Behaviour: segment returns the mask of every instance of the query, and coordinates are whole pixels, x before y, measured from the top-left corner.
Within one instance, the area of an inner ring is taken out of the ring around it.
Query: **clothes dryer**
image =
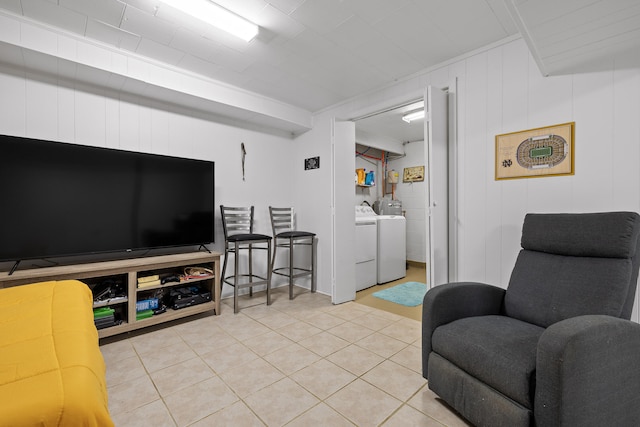
[[[377,259],[377,283],[380,284],[400,279],[406,276],[406,220],[404,216],[400,215],[377,215],[378,242]]]

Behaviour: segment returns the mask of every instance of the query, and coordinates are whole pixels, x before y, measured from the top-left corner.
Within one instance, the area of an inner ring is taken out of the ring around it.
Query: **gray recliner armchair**
[[[630,320],[634,303],[640,262],[640,215],[630,212],[580,214],[527,214],[524,221],[520,250],[507,289],[479,283],[451,283],[430,289],[424,297],[422,343],[423,374],[432,390],[470,422],[479,426],[580,426],[640,426],[640,325]]]

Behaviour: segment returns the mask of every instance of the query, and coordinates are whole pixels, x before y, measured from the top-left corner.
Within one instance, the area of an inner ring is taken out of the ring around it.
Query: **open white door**
[[[332,132],[332,268],[332,302],[336,304],[355,300],[356,291],[355,264],[355,185],[354,181],[355,167],[355,123],[351,121],[342,121],[334,120]]]
[[[428,86],[425,92],[425,135],[426,139],[425,162],[427,166],[426,179],[428,179],[427,216],[427,242],[428,249],[427,274],[428,288],[449,282],[449,249],[448,242],[449,236],[448,193],[449,189],[448,180],[448,149],[448,116],[447,93],[442,90]]]

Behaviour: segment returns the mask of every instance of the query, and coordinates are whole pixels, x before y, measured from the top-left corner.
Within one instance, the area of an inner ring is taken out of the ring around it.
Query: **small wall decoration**
[[[575,121],[551,126],[498,135],[495,138],[495,180],[567,175],[574,175],[574,133]]]
[[[403,173],[403,182],[415,182],[424,181],[425,171],[425,166],[416,166],[412,167],[404,168]]]

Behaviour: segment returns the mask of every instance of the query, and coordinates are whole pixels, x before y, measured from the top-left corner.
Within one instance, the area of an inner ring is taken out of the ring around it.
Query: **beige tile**
[[[288,296],[283,296],[281,301],[277,301],[276,306],[278,310],[291,316],[299,320],[304,320],[315,315],[325,312],[331,305],[317,304],[311,304],[301,300],[305,294],[303,295],[299,295],[292,301],[288,300]]]
[[[433,427],[445,427],[445,425],[424,414],[409,406],[404,405],[383,424],[384,427],[403,427],[410,426]]]
[[[220,328],[214,325],[210,325],[206,328],[195,328],[191,330],[183,329],[178,332],[180,336],[199,356],[239,342]]]
[[[356,318],[350,321],[351,322],[375,331],[378,331],[390,325],[391,321],[385,317],[379,316],[377,312],[372,312]]]
[[[373,333],[374,331],[351,322],[345,322],[326,331],[341,338],[347,341],[352,343],[357,341]]]
[[[174,418],[178,426],[187,426],[212,414],[238,401],[238,397],[225,385],[219,377],[215,377],[182,389],[174,393],[164,397],[165,404]]]
[[[351,345],[344,348],[327,357],[327,359],[357,376],[362,375],[385,360],[384,358],[368,350],[356,345]]]
[[[400,315],[386,311],[382,310],[378,310],[374,313],[378,316],[384,318],[391,322],[393,322],[401,320],[407,318]]]
[[[297,321],[293,323],[277,329],[277,332],[296,342],[312,336],[322,332],[322,329],[319,328],[305,322]]]
[[[329,329],[338,325],[345,322],[345,319],[329,314],[330,313],[321,312],[302,320],[316,327],[324,330]]]
[[[116,426],[136,427],[146,427],[150,426],[157,427],[175,427],[176,425],[171,415],[162,400],[157,400],[148,404],[129,412],[111,414],[113,421]]]
[[[256,286],[254,290],[253,296],[249,296],[247,288],[246,292],[248,293],[239,295],[238,302],[238,306],[240,311],[245,310],[249,308],[261,305],[266,305],[266,292],[263,291],[264,287],[263,286],[259,287]],[[226,304],[231,311],[233,311],[233,297],[230,297],[221,301]]]
[[[261,427],[265,426],[251,410],[241,401],[239,401],[226,408],[219,411],[191,425],[191,427],[231,426],[254,427]]]
[[[367,349],[385,358],[391,357],[392,356],[406,347],[407,343],[377,332],[366,337],[361,340],[357,341],[357,345]]]
[[[321,332],[321,333],[300,341],[299,344],[321,356],[327,356],[349,345],[349,342],[333,335],[327,332]]]
[[[219,374],[223,381],[239,396],[243,398],[261,389],[270,385],[284,377],[284,374],[263,359],[259,358],[258,359],[225,371]]]
[[[132,411],[154,401],[159,399],[160,397],[150,378],[147,376],[120,383],[115,386],[108,388],[108,401],[109,409],[112,414],[120,414]]]
[[[412,407],[447,426],[454,427],[467,427],[472,425],[468,423],[454,411],[432,391],[425,385],[419,392],[408,401],[408,404]]]
[[[286,425],[289,427],[297,427],[320,426],[343,427],[353,427],[353,424],[324,403],[320,403]]]
[[[277,329],[293,323],[297,321],[297,319],[285,313],[274,311],[258,319],[259,322],[268,327],[272,329]]]
[[[378,332],[410,344],[421,338],[421,323],[411,319],[402,319],[382,329]]]
[[[395,354],[389,359],[418,373],[422,375],[422,353],[421,348],[411,345],[406,347],[402,350]]]
[[[100,350],[103,356],[103,358],[106,364],[116,366],[118,361],[132,357],[137,355],[137,354],[130,340],[123,340],[119,341],[116,341],[105,344],[100,345]]]
[[[290,375],[295,372],[306,367],[320,359],[320,356],[305,348],[295,343],[271,353],[263,358],[286,375]]]
[[[172,345],[156,351],[154,352],[146,352],[140,355],[140,358],[145,367],[148,372],[153,372],[179,363],[198,356],[184,341],[177,339]]]
[[[243,344],[248,347],[254,352],[260,356],[264,356],[275,351],[288,346],[293,343],[292,341],[280,334],[274,331],[270,331],[266,333],[243,341]]]
[[[272,426],[341,425],[382,425],[469,426],[427,388],[421,374],[421,322],[374,308],[352,303],[332,305],[329,296],[311,293],[297,286],[295,300],[289,300],[286,288],[279,289],[273,305],[268,307],[245,296],[245,302],[254,304],[237,314],[230,309],[233,300],[227,300],[220,315],[196,316],[156,330],[149,328],[122,337],[102,340],[101,350],[106,363],[110,410],[117,426],[157,425],[162,426],[186,425],[201,427],[212,425]]]
[[[345,320],[351,320],[369,313],[369,310],[364,309],[362,305],[351,302],[340,304],[329,310],[328,309],[328,313],[341,318]]]
[[[357,377],[344,369],[324,359],[323,359],[291,375],[290,378],[297,382],[320,399],[324,399],[356,379]]]
[[[193,358],[188,360],[151,373],[150,375],[158,391],[162,396],[166,396],[179,390],[190,386],[197,383],[211,378],[215,376],[214,372],[211,369],[201,358]]]
[[[409,369],[389,360],[385,360],[362,376],[361,378],[390,394],[400,400],[405,401],[426,384],[426,380],[419,374]]]
[[[394,412],[403,403],[368,383],[357,378],[356,380],[328,398],[325,402],[335,410],[355,424],[362,427],[369,426],[378,426]]]
[[[271,330],[257,321],[245,316],[241,312],[232,319],[234,321],[226,321],[222,322],[218,325],[227,333],[238,341],[242,341],[268,332]]]
[[[273,307],[273,303],[270,307],[265,304],[260,304],[262,305],[258,305],[246,308],[242,312],[243,314],[255,320],[258,320],[272,313],[277,310]]]
[[[134,352],[134,356],[107,364],[106,377],[107,385],[111,387],[134,379],[148,375],[138,356]]]
[[[260,357],[243,344],[238,343],[218,349],[203,355],[201,357],[215,372],[219,374],[227,370],[246,364]]]
[[[269,426],[282,426],[317,404],[319,400],[289,378],[285,378],[253,394],[244,399],[246,404]]]
[[[177,342],[181,341],[176,331],[172,328],[165,328],[145,333],[142,331],[138,332],[141,334],[130,339],[131,344],[133,345],[136,351],[139,355],[150,353],[155,353],[161,350],[172,346]]]

